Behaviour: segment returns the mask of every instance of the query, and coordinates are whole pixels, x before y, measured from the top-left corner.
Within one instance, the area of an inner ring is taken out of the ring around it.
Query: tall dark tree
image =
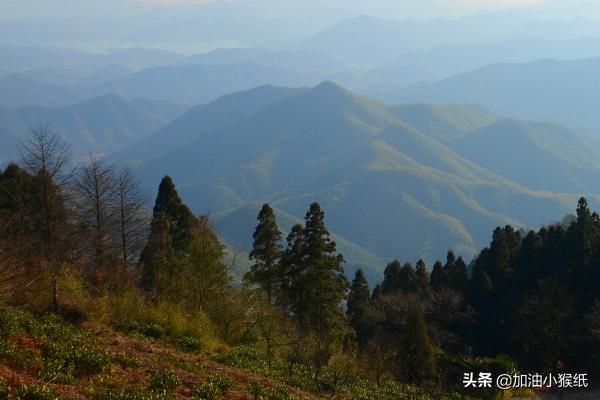
[[[449,262],[452,258],[452,263],[448,262],[445,267],[447,283],[448,287],[460,293],[466,293],[468,283],[467,272],[467,267],[462,257],[458,257],[458,259],[453,259],[450,255],[451,251],[448,258]],[[454,256],[453,252],[451,255]]]
[[[142,253],[141,259],[142,263],[142,286],[147,290],[156,291],[161,272],[171,254],[186,251],[193,242],[194,234],[194,228],[200,222],[193,215],[187,206],[183,204],[170,177],[166,176],[161,180],[153,212],[148,242]]]
[[[250,259],[255,262],[251,267],[250,271],[247,275],[247,279],[252,283],[260,285],[266,292],[269,303],[273,303],[273,297],[279,286],[279,262],[282,256],[281,233],[278,228],[273,210],[268,204],[264,204],[261,209],[257,218],[258,222],[253,235],[253,248],[250,254]]]
[[[421,259],[419,259],[416,264],[415,273],[416,271],[416,280],[419,292],[423,293],[426,291],[429,285],[429,275],[427,271],[427,267],[425,262]]]
[[[346,312],[352,326],[356,333],[359,344],[364,344],[367,338],[365,329],[366,327],[366,314],[371,301],[371,297],[368,283],[363,273],[362,269],[358,269],[352,282],[347,302],[347,310]]]
[[[438,260],[434,265],[430,277],[430,284],[431,288],[437,291],[441,290],[447,286],[447,278],[446,273],[443,266]]]
[[[401,351],[399,355],[400,370],[402,370],[402,378],[412,383],[422,383],[433,378],[436,370],[435,356],[435,352],[428,335],[427,328],[422,312],[418,307],[409,307],[406,319],[406,324],[402,334],[401,347]]]
[[[281,295],[277,299],[277,305],[285,310],[289,313],[293,312],[295,305],[303,303],[305,292],[301,289],[306,271],[304,260],[304,226],[297,224],[293,226],[291,231],[287,237],[287,247],[282,257],[279,269],[279,280]]]
[[[344,274],[342,264],[344,260],[342,254],[336,254],[336,244],[331,238],[324,221],[325,216],[318,203],[313,203],[307,213],[305,219],[302,259],[305,270],[298,282],[292,282],[292,290],[303,292],[304,300],[295,305],[295,314],[302,323],[318,335],[326,336],[334,334],[343,324],[344,314],[342,308],[342,302],[346,297],[349,284]]]

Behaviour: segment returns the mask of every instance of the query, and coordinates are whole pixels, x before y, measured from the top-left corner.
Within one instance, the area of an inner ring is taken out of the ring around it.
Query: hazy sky
[[[542,2],[542,0],[104,0],[100,1],[94,0],[0,0],[0,16],[3,20],[37,17],[57,17],[71,15],[120,15],[137,12],[149,6],[161,5],[174,8],[205,7],[217,2],[229,2],[233,11],[237,7],[244,8],[249,5],[257,7],[256,11],[268,14],[279,13],[282,17],[291,15],[297,10],[306,10],[309,6],[316,15],[335,17],[336,13],[340,15],[357,15],[361,14],[382,15],[399,18],[412,17],[422,17],[451,16],[470,13],[486,9],[495,9],[505,7],[523,6]]]
[[[45,43],[103,49],[116,46],[121,47],[138,45],[165,48],[186,52],[196,52],[218,47],[258,46],[285,47],[326,29],[343,19],[361,15],[369,15],[401,20],[408,19],[427,20],[442,17],[457,17],[482,11],[533,6],[527,13],[527,18],[583,16],[600,19],[600,0],[225,0],[0,0],[0,34],[4,35],[0,43],[29,44]],[[100,39],[105,39],[107,43],[100,43]]]

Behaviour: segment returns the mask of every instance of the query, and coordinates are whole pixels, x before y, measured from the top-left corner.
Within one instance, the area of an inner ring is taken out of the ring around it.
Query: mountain
[[[498,117],[481,107],[471,105],[449,104],[436,105],[428,104],[407,104],[399,106],[393,107],[391,112],[401,120],[412,126],[436,140],[445,143],[451,142],[468,134],[479,128],[481,128],[497,121]]]
[[[119,96],[112,94],[63,107],[28,107],[0,112],[0,130],[2,138],[8,138],[3,144],[1,158],[14,158],[16,154],[15,145],[28,135],[31,129],[43,124],[63,136],[72,146],[75,156],[85,155],[91,153],[109,153],[120,149],[161,128],[182,112],[181,107],[162,101],[137,100],[128,101]]]
[[[226,65],[244,63],[249,63],[285,69],[307,74],[328,74],[336,72],[344,68],[344,66],[330,57],[322,53],[311,51],[285,50],[274,50],[257,47],[250,48],[223,48],[214,50],[208,53],[196,54],[188,57],[181,63],[188,65]]]
[[[433,106],[424,105],[392,106],[353,93],[333,83],[326,82],[311,89],[297,92],[217,127],[203,130],[203,107],[191,111],[183,118],[193,125],[193,114],[198,112],[198,133],[177,147],[166,147],[162,153],[148,159],[132,160],[149,191],[164,174],[172,176],[186,202],[197,212],[215,214],[216,224],[227,242],[247,250],[250,233],[240,228],[253,220],[257,204],[269,202],[283,214],[301,220],[310,202],[319,201],[325,211],[328,226],[361,256],[355,266],[374,265],[366,261],[374,257],[387,260],[394,258],[413,262],[421,257],[429,261],[442,257],[448,248],[468,257],[487,243],[491,231],[498,225],[512,224],[517,227],[536,227],[572,210],[580,194],[558,194],[547,191],[533,191],[469,160],[454,150],[453,146],[466,146],[466,140],[488,127],[494,127],[501,119],[480,108],[461,105]],[[383,265],[369,267],[372,274],[381,273]],[[236,103],[237,93],[226,98],[232,104]],[[175,132],[168,129],[163,132],[165,140]],[[494,149],[486,149],[487,157],[495,157]],[[251,92],[239,94],[241,104]],[[599,197],[590,195],[590,202],[596,203]]]
[[[400,56],[408,66],[419,65],[418,53],[414,64],[411,58],[413,52],[426,51],[437,47],[458,45],[469,47],[475,45],[482,45],[479,54],[454,52],[449,59],[443,59],[443,63],[451,66],[455,63],[468,62],[469,56],[474,55],[474,59],[483,59],[487,53],[484,45],[508,41],[545,40],[553,41],[562,40],[571,40],[600,36],[600,24],[592,19],[563,17],[559,19],[539,16],[539,10],[534,7],[523,8],[484,12],[452,19],[440,18],[426,21],[408,20],[395,20],[369,16],[362,16],[346,19],[298,44],[297,49],[320,52],[348,65],[366,68],[375,68],[384,63],[397,61]],[[422,72],[429,73],[443,70],[445,66],[424,63]]]
[[[600,55],[600,39],[589,37],[569,40],[526,39],[472,44],[453,44],[438,46],[424,50],[406,52],[363,74],[354,85],[364,92],[372,92],[381,91],[392,86],[401,87],[423,82],[433,82],[488,65],[498,63],[520,63],[531,62],[542,59],[573,60],[594,57]]]
[[[209,103],[193,107],[174,121],[157,132],[149,136],[115,156],[118,160],[142,160],[163,154],[173,148],[192,140],[206,131],[230,124],[259,110],[268,105],[303,92],[305,89],[294,89],[265,85],[242,92],[225,95]]]
[[[452,148],[459,154],[478,165],[531,189],[558,192],[589,193],[600,193],[600,182],[598,178],[600,171],[600,141],[596,138],[579,136],[560,126],[551,124],[505,119],[479,129],[453,143]]]
[[[109,66],[116,66],[132,70],[137,70],[164,65],[175,64],[185,57],[170,51],[140,48],[114,49],[101,53],[87,52],[71,48],[64,48],[53,46],[23,46],[0,46],[0,68],[13,72],[24,72],[34,70],[43,70],[52,69],[56,71],[67,71],[73,75],[80,76],[91,73]]]
[[[437,103],[457,102],[478,104],[488,108],[494,113],[518,118],[551,122],[595,133],[600,125],[600,116],[596,111],[596,106],[600,101],[600,82],[597,78],[597,72],[600,67],[600,57],[571,61],[541,60],[535,62],[515,64],[494,64],[430,84],[421,84],[395,90],[389,88],[384,91],[371,94],[382,100],[394,103],[414,102]]]
[[[280,86],[303,86],[311,83],[297,73],[279,68],[247,63],[225,65],[187,65],[169,66],[146,69],[104,84],[95,89],[99,91],[118,93],[129,98],[143,98],[165,100],[178,104],[194,105],[209,102],[225,94],[250,89],[257,86],[268,84]]]

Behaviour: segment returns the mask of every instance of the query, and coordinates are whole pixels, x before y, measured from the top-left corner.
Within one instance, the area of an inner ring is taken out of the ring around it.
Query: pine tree
[[[399,366],[402,371],[402,377],[407,381],[411,383],[421,383],[433,377],[436,371],[435,352],[428,335],[427,328],[423,315],[419,308],[415,307],[410,307],[406,319],[406,324],[402,335],[401,346],[401,350],[399,354]]]
[[[417,284],[420,292],[422,293],[426,291],[428,287],[429,283],[429,275],[427,271],[427,267],[425,262],[421,259],[419,259],[416,264],[416,274]]]
[[[352,282],[347,302],[347,310],[346,312],[351,324],[357,335],[358,342],[362,344],[366,341],[365,328],[365,318],[367,310],[371,300],[369,286],[362,269],[358,269]]]
[[[447,279],[448,287],[460,293],[465,293],[467,288],[468,281],[467,274],[467,267],[462,257],[458,257],[453,263],[449,264],[445,267]]]
[[[336,253],[336,243],[332,241],[324,222],[324,215],[318,203],[313,203],[306,215],[303,239],[302,260],[304,269],[301,274],[295,276],[298,281],[291,283],[292,291],[302,293],[300,302],[294,304],[294,312],[299,322],[316,334],[323,337],[332,336],[343,324],[344,315],[341,305],[346,296],[349,285],[344,275],[342,264],[344,260],[342,255]]]
[[[247,280],[252,283],[260,285],[266,292],[269,303],[272,303],[274,294],[279,288],[279,262],[282,256],[281,237],[281,233],[278,228],[273,210],[268,204],[264,204],[257,218],[258,222],[253,237],[253,249],[250,254],[250,259],[255,262],[251,267],[250,271],[247,275]]]
[[[153,217],[164,218],[168,224],[168,235],[170,239],[170,246],[175,250],[184,250],[189,244],[193,237],[193,230],[198,221],[193,215],[187,206],[183,204],[172,180],[169,176],[165,176],[161,181],[153,210]]]
[[[434,265],[430,277],[430,285],[434,290],[439,291],[446,287],[447,283],[447,279],[446,274],[442,265],[438,260]]]
[[[287,238],[287,247],[282,257],[279,268],[279,282],[281,295],[276,300],[276,305],[290,313],[292,313],[297,304],[303,303],[304,299],[304,291],[303,286],[306,269],[303,261],[304,243],[304,229],[302,225],[297,224],[293,226]]]
[[[148,242],[142,253],[142,285],[146,290],[157,291],[160,279],[160,275],[164,273],[163,269],[169,257],[175,253],[184,251],[192,244],[194,235],[194,228],[199,222],[182,202],[170,177],[165,176],[160,184],[153,212]]]

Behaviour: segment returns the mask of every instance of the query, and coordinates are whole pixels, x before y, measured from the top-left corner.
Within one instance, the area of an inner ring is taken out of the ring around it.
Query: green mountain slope
[[[570,211],[579,194],[559,194],[531,190],[494,170],[483,167],[453,150],[447,143],[457,146],[488,127],[494,127],[499,119],[487,112],[468,106],[416,106],[394,107],[352,93],[332,83],[324,83],[316,87],[268,105],[227,125],[203,132],[194,139],[157,157],[140,162],[139,171],[150,188],[166,173],[172,176],[186,201],[198,212],[208,212],[216,216],[218,228],[227,242],[242,249],[248,249],[258,203],[269,202],[293,218],[302,218],[309,204],[317,200],[324,208],[330,229],[353,245],[362,260],[369,260],[374,255],[387,260],[393,258],[415,262],[420,256],[430,262],[443,256],[449,248],[469,257],[486,243],[495,226],[509,224],[519,227],[536,227]],[[384,263],[378,266],[362,261],[371,273],[381,273]],[[486,151],[488,157],[496,157],[493,148]],[[509,137],[510,127],[504,133]]]
[[[220,96],[233,92],[250,89],[257,86],[268,84],[287,86],[301,86],[311,83],[298,73],[280,68],[248,63],[226,65],[182,65],[151,68],[130,74],[124,78],[105,83],[95,88],[96,92],[115,92],[130,98],[143,98],[167,100],[179,104],[193,105],[211,101]]]
[[[397,89],[388,88],[380,92],[369,93],[385,101],[396,103],[413,102],[436,103],[470,103],[482,105],[499,114],[519,118],[551,122],[596,133],[600,120],[595,106],[600,102],[600,82],[597,78],[597,72],[600,67],[600,57],[571,61],[542,60],[520,64],[494,64],[430,84],[420,84],[405,88]]]
[[[477,130],[453,144],[452,148],[464,157],[485,168],[531,189],[559,192],[590,193],[600,193],[600,181],[597,177],[600,173],[600,143],[597,139],[578,136],[562,127],[550,124],[511,120],[503,120]]]
[[[223,96],[209,103],[193,107],[171,123],[152,135],[142,140],[115,157],[122,160],[134,160],[145,159],[161,155],[169,150],[192,140],[203,133],[219,127],[224,126],[250,115],[268,105],[296,95],[304,91],[305,89],[293,89],[266,85],[245,91]]]
[[[123,148],[154,132],[165,125],[181,113],[181,107],[162,101],[138,100],[128,101],[116,95],[108,95],[63,107],[28,107],[10,111],[0,112],[0,132],[10,132],[10,135],[2,135],[3,143],[1,156],[14,158],[17,153],[14,148],[31,130],[43,124],[62,136],[72,145],[72,149],[76,156],[93,153],[109,153]]]

